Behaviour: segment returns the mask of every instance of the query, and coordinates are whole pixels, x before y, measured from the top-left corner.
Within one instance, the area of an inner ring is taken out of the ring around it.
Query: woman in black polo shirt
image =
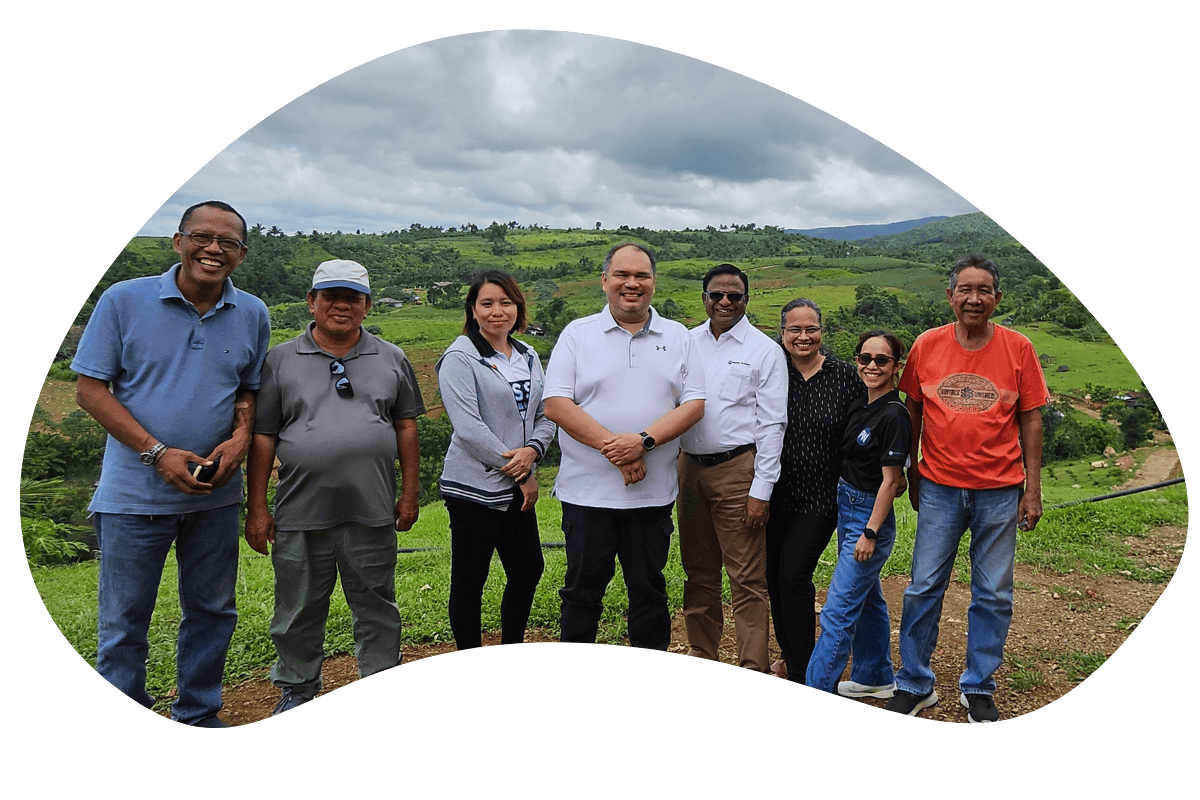
[[[855,355],[858,375],[868,390],[866,396],[855,401],[850,407],[842,443],[843,458],[838,489],[838,561],[820,617],[821,634],[809,662],[805,682],[811,687],[852,697],[892,697],[895,687],[890,648],[890,624],[879,576],[895,542],[895,517],[892,504],[904,485],[903,469],[909,457],[912,438],[911,419],[896,387],[904,346],[895,335],[875,329],[860,336]],[[852,651],[854,656],[850,681],[838,682]]]

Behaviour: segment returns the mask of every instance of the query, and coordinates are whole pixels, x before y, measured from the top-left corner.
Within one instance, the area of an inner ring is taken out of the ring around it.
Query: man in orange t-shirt
[[[971,583],[966,664],[959,681],[960,699],[971,722],[992,722],[1000,717],[991,697],[995,689],[994,673],[1001,663],[1012,614],[1013,574],[1017,529],[1032,530],[1042,515],[1040,470],[1042,445],[1041,407],[1048,401],[1048,391],[1039,361],[1028,339],[989,320],[1002,297],[997,266],[980,254],[963,256],[951,271],[947,296],[957,321],[925,332],[913,344],[900,383],[913,421],[912,458],[908,474],[911,504],[918,514],[910,583],[904,597],[900,634],[901,669],[887,709],[912,716],[938,701],[930,659],[937,640],[942,603],[962,534],[970,529]]]

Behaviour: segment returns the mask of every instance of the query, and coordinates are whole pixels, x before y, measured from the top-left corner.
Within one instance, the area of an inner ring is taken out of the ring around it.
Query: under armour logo
[[[659,345],[661,346],[655,346],[656,350],[663,351],[667,351],[667,346],[663,346]]]

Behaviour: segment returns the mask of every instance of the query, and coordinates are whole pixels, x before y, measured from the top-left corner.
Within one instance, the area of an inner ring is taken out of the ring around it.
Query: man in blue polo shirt
[[[201,727],[227,727],[219,718],[225,657],[237,618],[234,594],[237,570],[242,461],[249,447],[261,367],[269,345],[269,318],[264,302],[234,287],[229,277],[247,254],[245,221],[229,204],[210,200],[186,209],[172,243],[181,260],[163,275],[115,283],[101,296],[86,328],[71,368],[78,373],[77,402],[109,432],[100,480],[91,503],[100,550],[97,671],[121,691],[148,708],[155,702],[145,689],[148,629],[165,560],[173,542],[176,550],[181,613],[177,649],[177,698],[170,711],[173,720]],[[204,466],[215,467],[211,475],[195,475]]]

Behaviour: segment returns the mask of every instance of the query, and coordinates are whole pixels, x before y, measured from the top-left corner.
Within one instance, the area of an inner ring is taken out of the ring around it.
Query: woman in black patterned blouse
[[[802,684],[815,640],[815,587],[812,579],[819,557],[831,539],[837,520],[836,488],[841,464],[841,443],[849,403],[867,392],[854,367],[822,349],[821,309],[810,300],[799,298],[788,303],[781,311],[781,344],[788,357],[788,421],[781,458],[781,472],[773,491],[767,528],[767,576],[773,622],[784,663],[772,665],[774,672]]]

